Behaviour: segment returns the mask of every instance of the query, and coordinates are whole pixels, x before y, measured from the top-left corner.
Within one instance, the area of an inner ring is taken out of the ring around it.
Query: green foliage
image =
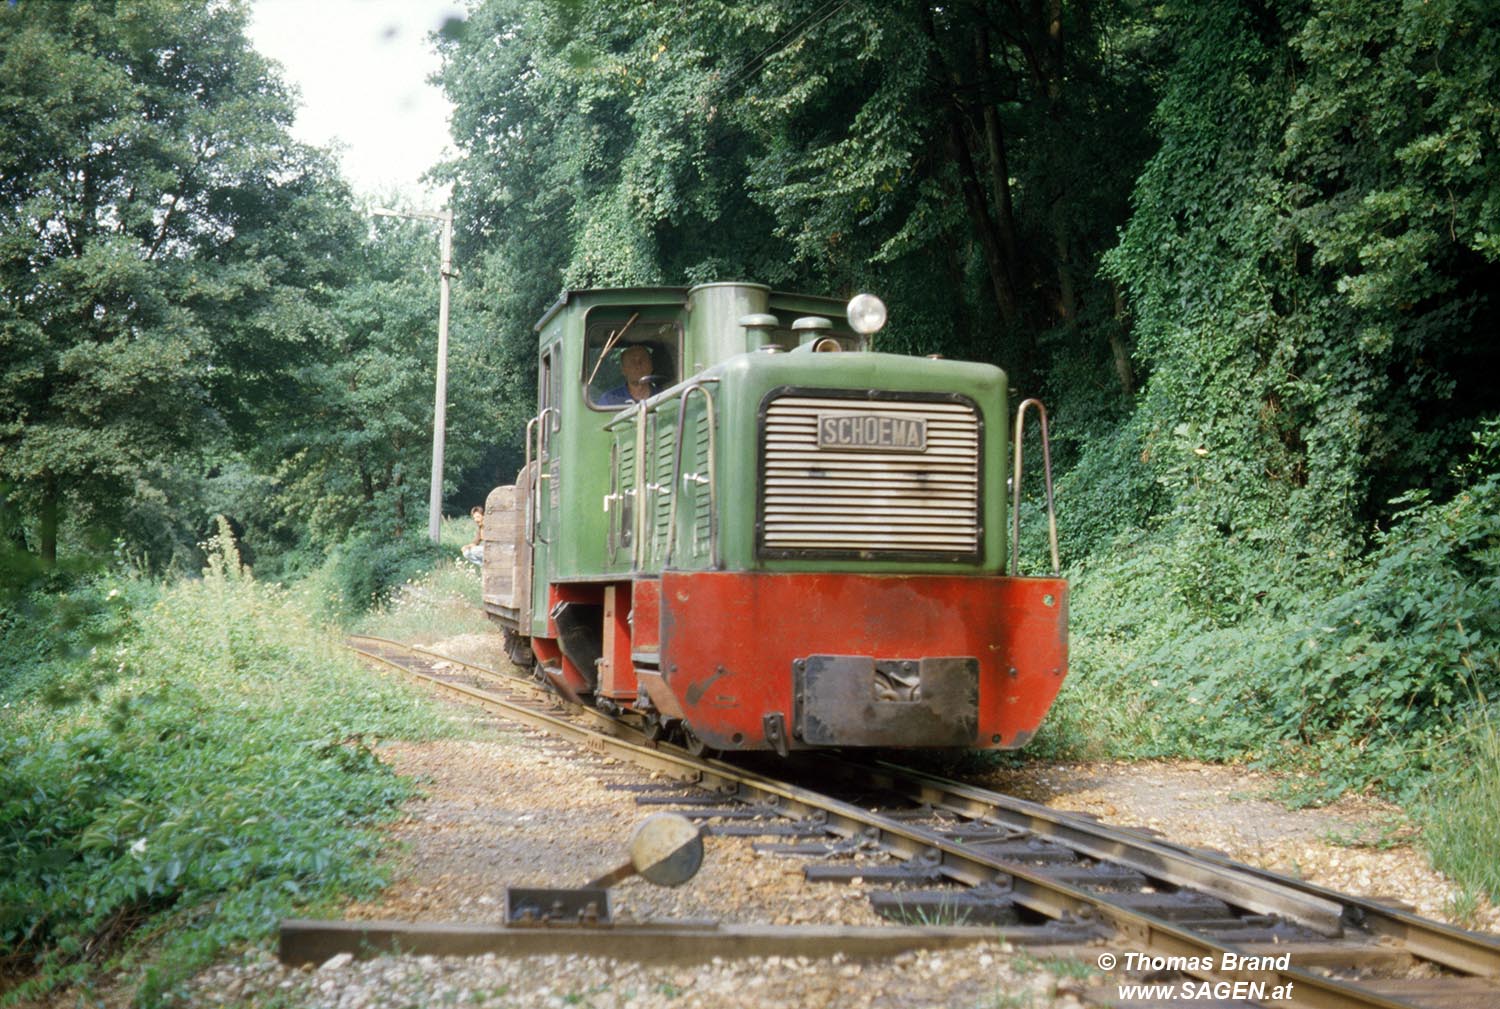
[[[1339,432],[1337,416],[1324,438],[1348,444],[1345,467],[1364,469],[1370,488],[1363,513],[1415,486],[1452,492],[1448,460],[1462,452],[1475,416],[1500,409],[1493,383],[1483,376],[1498,363],[1492,343],[1469,337],[1495,325],[1493,293],[1500,275],[1500,185],[1488,168],[1500,154],[1500,116],[1491,85],[1500,69],[1500,21],[1491,5],[1469,0],[1443,0],[1381,9],[1374,18],[1356,5],[1317,4],[1290,44],[1304,68],[1289,99],[1281,171],[1292,183],[1289,222],[1311,257],[1303,269],[1320,284],[1314,317],[1333,335],[1322,352],[1330,380],[1315,381],[1344,409],[1353,431]]]
[[[1500,835],[1500,714],[1493,705],[1473,712],[1461,725],[1454,756],[1438,773],[1421,811],[1424,841],[1431,852],[1434,866],[1459,884],[1461,891],[1459,903],[1474,906],[1473,896],[1483,893],[1492,904],[1500,902],[1500,859],[1496,858],[1494,842]]]
[[[0,966],[9,971],[35,968],[38,973],[13,994],[36,994],[59,984],[88,980],[100,965],[124,966],[142,982],[141,998],[152,1002],[230,943],[266,936],[279,917],[343,894],[368,892],[382,880],[371,859],[380,841],[370,827],[411,791],[376,761],[371,748],[380,737],[424,738],[443,722],[441,716],[398,686],[362,672],[286,593],[250,579],[226,534],[212,547],[205,577],[165,588],[155,604],[133,611],[133,630],[103,658],[74,664],[63,687],[72,700],[58,707],[38,685],[10,691],[0,715]],[[129,943],[134,935],[148,935],[160,946],[135,950]]]
[[[1391,748],[1399,752],[1418,751],[1432,736],[1447,733],[1451,716],[1469,707],[1477,698],[1500,688],[1500,477],[1491,477],[1442,506],[1416,504],[1380,542],[1370,564],[1350,587],[1323,606],[1296,651],[1289,688],[1278,696],[1275,714],[1280,732],[1293,732],[1342,759],[1356,760],[1365,749]]]
[[[425,572],[448,555],[425,539],[409,536],[399,539],[365,533],[352,535],[333,549],[324,565],[310,579],[305,590],[322,595],[322,615],[337,621],[345,620],[386,604],[399,587]]]
[[[1162,535],[1132,548],[1117,542],[1112,560],[1086,571],[1074,600],[1074,677],[1059,713],[1061,726],[1106,750],[1154,756],[1190,753],[1204,759],[1256,757],[1280,765],[1309,766],[1317,772],[1306,795],[1322,798],[1374,785],[1408,800],[1451,761],[1447,741],[1465,712],[1500,689],[1500,480],[1492,474],[1447,502],[1414,501],[1364,563],[1345,572],[1342,587],[1314,595],[1294,587],[1258,600],[1238,601],[1239,622],[1219,627],[1191,617],[1203,604],[1175,575],[1180,569],[1166,554],[1181,544]]]
[[[0,605],[0,694],[46,688],[57,694],[56,680],[62,670],[79,661],[100,663],[99,652],[111,650],[122,636],[134,630],[136,613],[156,596],[154,587],[140,580],[95,576],[73,579],[66,575],[58,575],[33,583],[30,590]]]
[[[1386,502],[1415,487],[1456,490],[1447,473],[1476,421],[1500,407],[1487,373],[1494,363],[1492,343],[1470,338],[1491,325],[1498,258],[1488,238],[1500,185],[1465,163],[1497,151],[1493,104],[1474,100],[1476,81],[1497,70],[1494,18],[1459,0],[1421,5],[1275,4],[1258,15],[1234,2],[1176,7],[1178,59],[1155,115],[1163,145],[1137,181],[1134,215],[1108,265],[1131,296],[1138,351],[1152,375],[1133,422],[1144,458],[1166,491],[1164,515],[1178,526],[1185,578],[1228,585],[1228,602],[1209,589],[1195,613],[1214,621],[1234,620],[1238,598],[1265,588],[1235,569],[1259,567],[1255,541],[1283,544],[1304,586],[1326,585],[1363,549],[1369,522],[1390,517]]]
[[[438,229],[431,222],[380,220],[366,240],[345,252],[349,283],[328,298],[327,326],[317,351],[287,377],[300,409],[299,421],[268,433],[254,450],[254,461],[272,474],[274,490],[265,505],[275,539],[283,545],[321,547],[340,541],[353,531],[375,538],[416,537],[426,528],[432,446],[439,287]],[[494,365],[489,361],[489,339],[469,308],[480,299],[466,299],[450,327],[444,472],[447,489],[454,487],[456,476],[477,467],[508,411],[496,405]],[[492,487],[501,479],[492,467],[483,482]]]
[[[1153,121],[1162,144],[1137,181],[1133,217],[1106,262],[1129,297],[1138,356],[1150,376],[1129,420],[1080,450],[1059,491],[1074,579],[1074,677],[1047,735],[1052,744],[1093,752],[1254,759],[1312,770],[1302,794],[1313,799],[1371,785],[1409,799],[1453,760],[1454,734],[1480,696],[1495,693],[1500,617],[1494,604],[1500,567],[1492,342],[1475,336],[1492,327],[1497,259],[1490,236],[1500,184],[1474,165],[1497,156],[1494,102],[1479,97],[1497,69],[1496,18],[1478,5],[1455,1],[1417,6],[1281,2],[1253,10],[1232,2],[1167,6],[1176,56]],[[1471,461],[1460,458],[1473,430],[1485,433]]]
[[[24,515],[28,547],[52,562],[63,523],[102,528],[105,547],[137,502],[156,500],[181,486],[172,471],[192,468],[197,453],[226,433],[249,431],[249,415],[269,408],[279,390],[275,377],[306,342],[307,289],[328,279],[339,234],[338,185],[322,157],[288,139],[292,105],[268,64],[245,43],[243,7],[195,0],[147,0],[127,6],[33,2],[0,6],[0,479],[10,481],[6,497]]]
[[[1058,325],[1056,344],[1111,382],[1105,341],[1072,326],[1084,309],[1108,318],[1113,295],[1094,276],[1097,257],[1126,215],[1126,194],[1149,141],[1138,127],[1149,106],[1149,69],[1156,58],[1150,17],[1129,2],[1110,3],[1089,18],[1067,6],[1060,45],[1040,9],[1019,14],[1003,4],[980,2],[933,10],[924,5],[711,2],[673,9],[586,1],[561,5],[528,0],[490,0],[475,6],[463,32],[444,40],[442,82],[455,104],[454,137],[464,157],[446,167],[471,257],[497,293],[488,309],[502,340],[529,344],[528,326],[557,287],[749,279],[818,292],[876,289],[898,308],[881,346],[999,361],[1037,386],[1044,355],[1036,333]],[[1108,162],[1074,156],[1095,144],[1112,150]]]

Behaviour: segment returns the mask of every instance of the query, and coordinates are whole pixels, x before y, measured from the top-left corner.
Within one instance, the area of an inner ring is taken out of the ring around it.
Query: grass
[[[118,618],[119,635],[51,665],[47,678],[12,683],[0,702],[0,993],[0,1005],[72,987],[80,1001],[98,1001],[97,986],[116,978],[144,1005],[168,1003],[192,973],[234,945],[266,939],[282,916],[329,911],[348,897],[371,895],[385,880],[374,859],[384,842],[376,829],[414,790],[375,759],[373,747],[382,738],[420,739],[455,734],[443,709],[420,694],[361,669],[295,594],[255,581],[240,568],[231,543],[219,543],[204,577],[146,593],[99,590],[108,601],[142,598],[142,608]]]
[[[1056,976],[1083,980],[1093,976],[1099,972],[1094,966],[1082,960],[1071,957],[1037,957],[1022,948],[1016,952],[1012,960],[1011,967],[1019,976],[1026,976],[1039,970],[1044,971]]]
[[[996,991],[988,1000],[979,1003],[980,1009],[1032,1009],[1040,1004],[1037,1000],[1042,997],[1038,993],[1030,992],[1013,993]]]
[[[1369,823],[1357,826],[1352,832],[1334,830],[1326,832],[1321,838],[1328,844],[1343,847],[1385,851],[1411,844],[1413,831],[1412,826],[1406,817],[1398,815],[1381,817]]]
[[[446,561],[427,573],[408,580],[392,592],[388,601],[353,621],[350,629],[356,633],[385,637],[410,643],[432,644],[443,639],[464,634],[485,633],[494,629],[481,610],[480,568],[462,559]]]
[[[1419,815],[1424,827],[1423,835],[1435,868],[1452,878],[1460,888],[1450,910],[1458,920],[1472,921],[1483,894],[1493,903],[1500,904],[1500,791],[1500,707],[1488,704],[1472,715],[1459,736],[1464,758],[1454,762],[1458,766],[1431,792],[1432,798],[1423,805]]]
[[[481,576],[479,567],[461,558],[461,549],[473,539],[475,526],[468,517],[444,519],[440,529],[440,545],[432,550],[428,565],[414,569],[398,584],[383,587],[370,608],[352,615],[345,614],[343,621],[351,632],[385,637],[410,643],[431,644],[449,637],[494,630],[482,612]],[[313,579],[301,591],[316,593],[326,591],[327,577]]]

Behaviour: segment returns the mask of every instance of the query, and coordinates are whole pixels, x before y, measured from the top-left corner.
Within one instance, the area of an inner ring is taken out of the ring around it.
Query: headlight
[[[850,326],[857,332],[866,335],[874,334],[883,327],[887,319],[886,305],[877,297],[870,294],[863,293],[856,295],[847,305],[847,316]]]

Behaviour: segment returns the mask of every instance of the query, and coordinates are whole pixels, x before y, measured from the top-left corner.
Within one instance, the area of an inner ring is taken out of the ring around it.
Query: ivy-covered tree
[[[317,290],[338,276],[338,250],[351,228],[345,191],[322,156],[290,140],[291,100],[270,65],[247,45],[243,5],[225,0],[142,0],[83,3],[29,0],[0,5],[0,485],[25,519],[30,546],[50,563],[56,556],[59,525],[69,508],[78,523],[93,522],[111,535],[128,503],[158,471],[195,467],[195,455],[220,434],[250,434],[279,400],[278,371],[307,346]]]
[[[1500,360],[1493,338],[1500,273],[1500,178],[1485,167],[1500,158],[1495,80],[1500,79],[1500,20],[1490,5],[1457,0],[1411,5],[1287,2],[1253,6],[1229,1],[1175,5],[1168,10],[1178,56],[1154,121],[1162,146],[1136,184],[1134,215],[1110,264],[1130,296],[1139,351],[1151,377],[1132,427],[1136,444],[1108,479],[1139,466],[1163,489],[1177,540],[1177,582],[1198,613],[1227,620],[1245,612],[1245,601],[1337,571],[1362,550],[1372,524],[1388,517],[1389,499],[1412,488],[1442,488],[1479,420],[1500,408],[1491,374]]]
[[[442,80],[455,104],[454,133],[463,157],[448,168],[469,245],[509,278],[512,309],[501,332],[518,334],[558,286],[695,282],[740,277],[814,291],[878,290],[897,306],[885,345],[998,360],[1036,385],[1046,356],[1040,334],[1063,326],[1063,343],[1096,341],[1091,358],[1125,392],[1134,384],[1120,326],[1072,331],[1082,317],[1112,321],[1116,300],[1108,284],[1094,285],[1095,260],[1123,221],[1134,168],[1147,153],[1136,126],[1149,110],[1150,22],[1127,2],[1065,6],[978,0],[957,5],[840,3],[700,3],[684,7],[528,0],[489,0],[475,6],[464,31],[445,42]]]

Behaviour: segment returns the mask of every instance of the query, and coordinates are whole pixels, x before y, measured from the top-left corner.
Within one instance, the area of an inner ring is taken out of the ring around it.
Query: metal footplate
[[[978,728],[979,663],[975,657],[878,658],[869,656],[814,655],[794,660],[794,733],[802,742],[812,745],[898,746],[973,746]]]

